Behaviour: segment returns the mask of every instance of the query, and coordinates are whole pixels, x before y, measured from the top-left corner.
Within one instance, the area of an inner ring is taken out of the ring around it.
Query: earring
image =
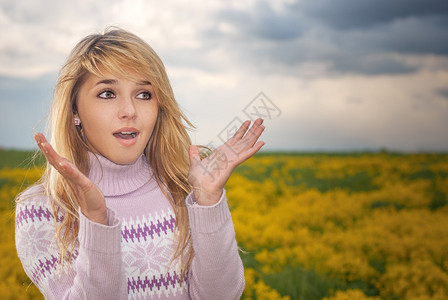
[[[83,141],[85,142],[85,137],[83,129],[81,125],[81,121],[78,117],[74,117],[74,123],[78,130]]]

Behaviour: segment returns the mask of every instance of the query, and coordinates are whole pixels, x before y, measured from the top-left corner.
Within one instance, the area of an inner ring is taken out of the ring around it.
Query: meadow
[[[239,167],[229,180],[226,188],[245,271],[246,286],[242,299],[323,299],[328,300],[361,299],[448,299],[448,154],[403,154],[380,152],[376,153],[260,153]],[[14,196],[28,185],[38,179],[43,169],[39,164],[31,167],[22,161],[31,154],[26,152],[0,151],[0,235],[2,242],[0,249],[0,293],[3,299],[41,299],[42,297],[26,276],[17,257],[14,242]]]

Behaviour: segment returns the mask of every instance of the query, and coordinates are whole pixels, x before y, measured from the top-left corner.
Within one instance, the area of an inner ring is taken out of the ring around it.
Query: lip
[[[123,127],[113,132],[113,134],[114,136],[121,145],[128,147],[134,145],[137,141],[137,139],[139,135],[139,130],[133,127]],[[137,134],[134,138],[128,139],[123,139],[116,136],[114,134],[119,133],[121,132],[134,132]]]
[[[136,132],[138,135],[139,131],[139,130],[135,128],[131,127],[125,127],[121,128],[113,132],[113,134],[119,133],[122,132]]]

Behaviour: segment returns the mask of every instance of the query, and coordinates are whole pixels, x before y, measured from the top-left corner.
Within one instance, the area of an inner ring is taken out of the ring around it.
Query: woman
[[[52,135],[50,144],[41,132],[35,135],[37,144],[47,160],[47,168],[39,182],[18,196],[16,211],[16,247],[25,271],[47,299],[239,299],[244,287],[244,273],[238,250],[224,187],[234,168],[257,152],[265,143],[257,140],[264,129],[261,119],[255,121],[249,130],[250,121],[246,121],[232,138],[202,160],[197,146],[192,146],[184,124],[192,126],[179,109],[162,63],[151,47],[135,35],[120,29],[111,29],[102,34],[89,35],[76,45],[60,73],[51,110],[50,127]]]

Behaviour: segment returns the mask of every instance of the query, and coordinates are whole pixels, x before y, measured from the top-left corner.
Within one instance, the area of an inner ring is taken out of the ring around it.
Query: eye
[[[152,99],[152,94],[150,92],[144,91],[146,92],[143,92],[137,95],[137,98],[140,99],[144,100],[148,100]]]
[[[115,98],[115,94],[111,91],[109,90],[105,90],[107,91],[104,91],[99,94],[98,95],[99,98],[106,99]]]

